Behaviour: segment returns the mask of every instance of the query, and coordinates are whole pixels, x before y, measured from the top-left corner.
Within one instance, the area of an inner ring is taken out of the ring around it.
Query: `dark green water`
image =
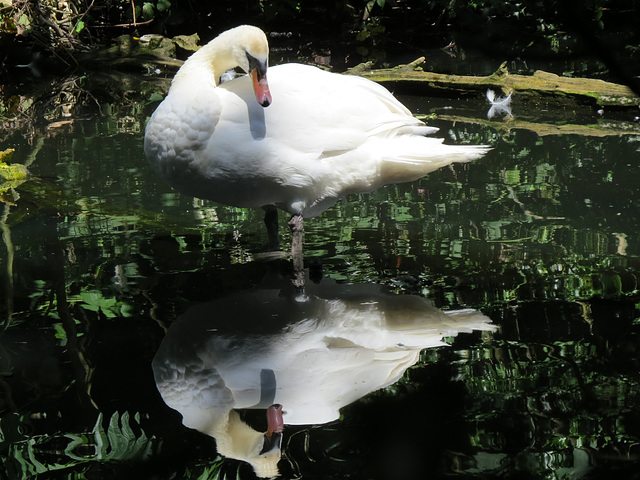
[[[495,332],[460,333],[446,338],[450,346],[425,349],[395,384],[369,394],[342,409],[340,419],[326,424],[285,426],[280,470],[285,478],[551,478],[637,478],[640,467],[640,323],[638,279],[640,272],[640,152],[640,136],[539,135],[522,129],[503,136],[491,127],[434,121],[447,141],[489,143],[495,147],[484,159],[434,173],[414,183],[386,187],[370,194],[350,197],[305,224],[305,261],[323,285],[383,284],[396,295],[419,295],[443,311],[465,308],[481,311],[498,327]],[[290,272],[289,259],[265,256],[262,212],[226,207],[181,196],[163,185],[148,168],[142,152],[142,126],[153,105],[146,111],[77,120],[26,139],[11,136],[4,146],[16,148],[14,160],[31,162],[30,171],[38,177],[20,186],[3,207],[6,221],[0,256],[3,331],[0,335],[0,430],[1,478],[22,478],[254,478],[248,464],[218,457],[213,438],[182,426],[180,416],[165,405],[155,385],[151,363],[169,327],[187,308],[246,294],[275,272],[286,280]],[[246,330],[271,331],[271,319],[238,315]],[[261,412],[243,412],[247,422],[264,431],[265,422]],[[234,312],[218,310],[213,302],[209,315],[234,321]],[[288,240],[285,219],[281,219],[284,245]]]

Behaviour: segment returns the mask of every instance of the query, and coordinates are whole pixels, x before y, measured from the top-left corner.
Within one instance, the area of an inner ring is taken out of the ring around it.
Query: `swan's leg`
[[[264,218],[264,222],[267,230],[268,238],[268,250],[272,251],[279,250],[278,220],[278,216],[277,207],[270,205],[266,205],[262,207],[265,212]]]
[[[294,274],[294,285],[298,287],[304,287],[304,269],[303,246],[303,216],[300,214],[294,214],[288,222],[292,233],[292,242],[291,251]]]

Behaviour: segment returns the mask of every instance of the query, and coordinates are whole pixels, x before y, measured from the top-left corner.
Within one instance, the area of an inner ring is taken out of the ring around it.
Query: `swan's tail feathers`
[[[406,125],[397,129],[394,134],[405,135],[416,135],[423,136],[430,135],[435,133],[439,130],[437,127],[433,127],[425,125]]]
[[[414,318],[407,315],[402,319],[403,325],[394,324],[388,325],[383,339],[389,344],[400,345],[411,348],[416,347],[426,348],[447,345],[443,338],[456,336],[460,333],[470,333],[476,331],[485,331],[492,332],[497,330],[497,326],[491,323],[491,319],[477,310],[469,309],[446,311],[432,309],[426,311],[421,316],[416,310]]]
[[[442,143],[443,139],[415,136],[402,135],[397,137],[386,139],[377,145],[371,145],[374,149],[372,153],[380,159],[380,175],[385,183],[399,183],[413,181],[450,164],[468,162],[484,156],[492,147],[481,145],[446,145]]]
[[[459,310],[445,311],[448,319],[447,323],[459,332],[469,333],[475,330],[480,331],[495,331],[498,327],[491,323],[491,319],[480,312],[472,309],[463,309]]]

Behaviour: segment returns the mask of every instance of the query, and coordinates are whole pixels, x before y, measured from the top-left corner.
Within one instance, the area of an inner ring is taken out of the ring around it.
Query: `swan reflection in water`
[[[343,285],[324,279],[318,285],[308,282],[304,296],[290,284],[282,288],[259,288],[192,307],[171,326],[153,361],[153,371],[158,388],[166,404],[182,414],[184,425],[214,437],[220,455],[249,462],[259,477],[276,476],[281,453],[280,444],[284,424],[301,425],[326,423],[339,419],[339,409],[373,391],[390,385],[400,379],[406,369],[417,362],[422,349],[446,345],[441,338],[475,330],[494,330],[488,318],[475,310],[440,311],[420,296],[389,294],[379,285]],[[236,409],[267,409],[268,432],[257,432],[241,419]]]

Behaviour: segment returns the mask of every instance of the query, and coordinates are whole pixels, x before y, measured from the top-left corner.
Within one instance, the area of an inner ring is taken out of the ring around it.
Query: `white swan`
[[[192,55],[184,64],[173,79],[168,95],[153,114],[146,128],[144,147],[146,156],[162,178],[179,191],[197,197],[239,207],[264,207],[271,219],[277,219],[275,206],[293,215],[301,230],[302,216],[311,217],[321,213],[346,194],[371,191],[385,184],[412,181],[453,162],[469,161],[486,153],[488,147],[443,145],[442,139],[424,137],[438,130],[422,123],[384,87],[360,77],[328,73],[312,66],[285,64],[269,68],[267,84],[268,43],[264,32],[253,26],[240,26],[224,32]],[[219,80],[224,72],[237,66],[249,74],[221,84]],[[270,241],[277,241],[277,225],[270,232]]]
[[[300,303],[297,291],[289,282],[270,284],[191,307],[169,329],[152,363],[156,384],[166,404],[182,414],[184,425],[214,436],[221,455],[250,462],[259,477],[275,475],[281,452],[279,439],[285,425],[306,425],[332,422],[339,418],[341,408],[376,390],[393,384],[417,361],[422,349],[447,345],[442,339],[463,332],[496,330],[488,317],[477,311],[468,309],[443,312],[422,297],[390,294],[377,284],[341,285],[327,278],[317,284],[312,282],[307,286],[308,300]],[[234,409],[267,409],[268,427],[266,436],[241,421]]]

